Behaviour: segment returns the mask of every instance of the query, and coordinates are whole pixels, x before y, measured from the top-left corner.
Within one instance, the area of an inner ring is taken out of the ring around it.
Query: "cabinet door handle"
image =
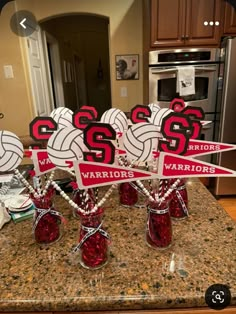
[[[185,39],[188,40],[189,38],[188,34],[187,36],[186,34]]]
[[[182,34],[181,39],[184,40],[185,38],[184,34],[183,36]]]
[[[0,113],[0,119],[3,119],[4,118],[4,114],[2,113]]]

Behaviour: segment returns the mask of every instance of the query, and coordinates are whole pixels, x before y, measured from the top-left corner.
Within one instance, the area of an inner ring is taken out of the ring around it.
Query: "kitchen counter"
[[[3,227],[0,233],[0,259],[1,263],[0,282],[0,311],[75,311],[156,309],[200,307],[206,306],[204,299],[205,290],[214,283],[222,283],[230,286],[232,297],[232,305],[236,305],[236,224],[210,194],[200,181],[195,180],[187,182],[190,216],[187,220],[173,221],[173,246],[166,251],[157,251],[147,246],[144,236],[146,217],[146,209],[124,208],[118,205],[117,189],[106,204],[104,227],[112,238],[109,263],[100,270],[93,271],[82,268],[78,262],[78,257],[72,254],[71,250],[77,242],[79,221],[73,218],[70,206],[57,195],[55,201],[56,207],[62,212],[67,219],[64,235],[60,241],[46,248],[38,246],[32,238],[32,221],[28,220],[17,224],[11,222]],[[182,278],[178,272],[170,273],[168,269],[172,253],[176,253],[176,266],[181,255],[184,256],[184,266],[186,277]]]

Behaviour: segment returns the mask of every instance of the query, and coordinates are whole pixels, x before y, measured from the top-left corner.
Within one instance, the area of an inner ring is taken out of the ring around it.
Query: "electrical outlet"
[[[120,92],[121,97],[127,97],[127,87],[121,87]]]

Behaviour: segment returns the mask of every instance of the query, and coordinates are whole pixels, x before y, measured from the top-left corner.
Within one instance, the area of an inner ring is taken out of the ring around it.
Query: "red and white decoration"
[[[27,152],[26,153],[27,157],[29,157],[32,159],[34,166],[33,174],[37,176],[39,176],[47,173],[51,171],[56,169],[56,165],[52,163],[52,162],[48,156],[47,150],[43,149],[33,149]]]
[[[47,150],[34,150],[30,152],[34,165],[35,175],[39,176],[53,170],[57,167],[70,172],[74,169],[79,189],[84,189],[111,184],[114,189],[118,183],[135,181],[138,187],[151,199],[150,193],[144,188],[140,180],[145,180],[186,177],[193,177],[236,176],[235,171],[194,159],[194,157],[209,154],[222,152],[236,149],[236,145],[214,142],[203,141],[199,140],[202,125],[211,121],[204,121],[204,111],[198,107],[185,106],[182,100],[175,99],[171,104],[171,108],[161,108],[153,103],[148,106],[136,105],[131,113],[132,126],[128,129],[128,121],[126,115],[121,110],[114,108],[110,109],[103,114],[100,122],[96,121],[97,113],[95,109],[86,105],[74,113],[69,108],[58,108],[53,111],[50,117],[37,117],[30,124],[30,131],[33,138],[40,141],[48,140]],[[10,171],[17,168],[23,157],[23,146],[16,135],[8,131],[0,131],[0,172]],[[146,171],[137,169],[140,163],[145,162]],[[171,188],[175,188],[178,183],[177,180]],[[109,192],[103,201],[112,193]],[[66,197],[60,190],[61,196]],[[151,165],[153,172],[149,171]],[[75,206],[71,200],[70,205]],[[165,195],[170,195],[168,190]]]

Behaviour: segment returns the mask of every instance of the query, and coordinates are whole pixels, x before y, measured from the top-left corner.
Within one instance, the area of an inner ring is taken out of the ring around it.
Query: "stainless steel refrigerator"
[[[215,141],[227,143],[236,144],[236,37],[234,38],[225,38],[222,43],[221,52],[221,60],[218,84],[216,123]],[[216,196],[231,195],[236,195],[236,178],[224,178],[222,177],[214,179],[213,192]],[[236,170],[236,150],[224,152],[215,155],[215,163],[221,166],[234,170]]]

